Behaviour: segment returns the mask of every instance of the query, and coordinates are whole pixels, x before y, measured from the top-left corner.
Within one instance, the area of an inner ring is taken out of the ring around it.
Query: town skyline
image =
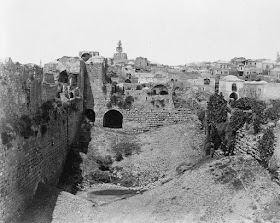
[[[77,56],[78,52],[82,50],[98,51],[104,57],[113,57],[118,40],[123,42],[123,51],[127,54],[129,59],[141,56],[158,63],[169,65],[181,65],[193,62],[224,60],[228,61],[235,57],[243,57],[253,59],[265,58],[274,61],[277,53],[280,49],[280,31],[276,28],[280,26],[280,17],[278,13],[280,2],[272,0],[268,1],[254,1],[250,0],[226,1],[217,0],[211,1],[183,1],[179,0],[172,2],[155,0],[151,1],[114,1],[110,0],[99,2],[84,1],[78,4],[74,1],[40,1],[28,0],[24,2],[1,0],[1,18],[0,22],[3,32],[0,33],[0,58],[10,57],[15,61],[22,63],[32,63],[39,64],[41,59],[43,64],[64,56]]]

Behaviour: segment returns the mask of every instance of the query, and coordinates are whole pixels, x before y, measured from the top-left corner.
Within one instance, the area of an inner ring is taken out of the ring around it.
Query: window
[[[237,90],[237,86],[234,82],[232,85],[232,91],[236,92]]]

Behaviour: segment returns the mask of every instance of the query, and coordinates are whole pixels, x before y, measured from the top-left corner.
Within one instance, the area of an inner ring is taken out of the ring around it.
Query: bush
[[[241,128],[243,127],[247,120],[247,116],[246,113],[239,109],[237,110],[233,113],[233,114],[230,119],[229,125],[231,130],[234,132],[235,132]]]
[[[267,118],[264,113],[266,106],[265,102],[261,101],[255,101],[252,105],[252,109],[254,114],[253,117],[253,121],[254,133],[256,134],[260,132],[261,128],[261,124],[265,124],[267,122]]]
[[[261,140],[260,140],[257,148],[260,154],[261,163],[266,167],[268,166],[268,158],[271,157],[274,151],[274,141],[275,137],[272,128],[267,128],[269,129],[265,130],[264,134]]]
[[[124,155],[126,157],[132,155],[134,153],[139,153],[141,147],[137,143],[129,142],[122,142],[113,146],[112,148],[113,152],[117,155],[115,157],[117,161],[122,159]]]
[[[272,100],[270,101],[272,105],[273,106],[265,110],[265,116],[269,119],[273,121],[279,120],[280,118],[280,100],[278,99],[276,100]]]
[[[111,169],[110,168],[113,162],[112,157],[109,155],[108,155],[104,157],[100,156],[96,158],[96,162],[99,166],[99,169],[103,171],[107,171]]]
[[[134,100],[133,96],[127,96],[125,100],[125,103],[130,104],[131,104],[135,101]]]
[[[241,98],[237,100],[232,102],[231,107],[236,108],[243,110],[248,110],[252,109],[252,105],[255,100],[247,97],[242,97],[244,98]]]
[[[88,178],[90,181],[97,182],[110,183],[111,181],[111,177],[109,172],[107,171],[96,170],[96,171],[90,174],[90,176],[85,177]]]
[[[212,95],[211,95],[207,106],[208,114],[208,123],[211,123],[215,125],[213,126],[217,126],[218,123],[225,122],[227,119],[227,113],[229,110],[227,106],[227,102],[222,95],[216,93]]]
[[[111,101],[106,104],[106,105],[108,109],[111,109],[112,108],[112,104]]]
[[[253,115],[252,116],[252,117],[247,116],[247,123],[251,122],[251,119],[253,122],[253,126],[255,135],[261,131],[261,124],[265,124],[267,121],[267,117],[265,112],[266,106],[265,102],[263,101],[258,101],[258,100],[246,97],[245,97],[232,102],[231,106],[242,110],[252,110]]]
[[[34,131],[32,129],[32,120],[29,116],[25,115],[24,115],[22,116],[21,116],[17,123],[14,124],[16,125],[15,127],[20,135],[21,136],[25,138],[26,139],[33,135],[34,135]]]
[[[103,94],[107,94],[107,89],[105,84],[104,86],[103,84],[102,89]]]

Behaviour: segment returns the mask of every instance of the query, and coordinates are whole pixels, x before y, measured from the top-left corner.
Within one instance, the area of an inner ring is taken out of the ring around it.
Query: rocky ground
[[[132,179],[137,179],[138,184],[125,189],[122,185],[113,185],[109,183],[92,184],[88,182],[83,182],[83,190],[74,195],[61,191],[46,189],[34,200],[34,204],[25,217],[23,222],[113,222],[219,222],[280,222],[280,191],[279,186],[272,182],[267,172],[253,159],[249,156],[240,156],[221,158],[215,158],[205,157],[201,147],[203,137],[203,131],[199,130],[197,122],[163,127],[153,131],[131,136],[121,134],[108,129],[92,128],[92,139],[87,154],[82,154],[83,160],[81,167],[84,176],[97,169],[96,157],[104,157],[111,155],[114,161],[109,168],[118,169],[119,174],[130,172]],[[141,151],[126,157],[120,161],[115,161],[111,143],[116,143],[127,140],[137,143],[141,146]],[[131,191],[132,188],[137,190]]]

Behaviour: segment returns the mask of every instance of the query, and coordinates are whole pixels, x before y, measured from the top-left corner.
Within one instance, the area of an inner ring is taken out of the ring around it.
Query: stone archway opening
[[[234,92],[232,92],[229,96],[229,98],[231,98],[235,100],[239,99],[238,98],[238,95]]]
[[[91,122],[95,122],[95,112],[91,109],[86,109],[84,113],[84,114]]]
[[[168,91],[167,87],[161,84],[159,85],[157,85],[152,88],[152,93],[155,95],[168,95]]]
[[[131,83],[131,80],[130,79],[126,79],[125,82],[126,83]]]
[[[161,90],[159,94],[162,95],[168,95],[168,92],[163,90],[162,92]]]
[[[114,128],[122,128],[123,120],[123,116],[119,111],[115,110],[110,110],[104,114],[103,121],[103,127]]]

